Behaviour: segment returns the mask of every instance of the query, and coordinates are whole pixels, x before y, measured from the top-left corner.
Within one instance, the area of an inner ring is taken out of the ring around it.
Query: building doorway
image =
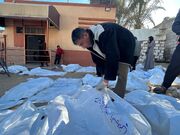
[[[31,63],[38,63],[40,60],[40,50],[45,50],[46,48],[45,39],[45,35],[26,35],[25,38],[25,51],[26,49],[25,53],[26,59],[25,57],[26,61],[26,64]]]

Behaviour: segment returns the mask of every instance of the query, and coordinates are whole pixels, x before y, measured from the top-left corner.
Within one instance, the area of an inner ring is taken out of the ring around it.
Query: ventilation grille
[[[26,27],[25,29],[25,33],[30,34],[45,34],[45,29],[44,28],[30,27]]]

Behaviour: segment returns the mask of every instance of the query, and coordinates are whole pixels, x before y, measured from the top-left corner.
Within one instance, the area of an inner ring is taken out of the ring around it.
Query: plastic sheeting
[[[17,110],[10,114],[2,121],[0,123],[0,134],[5,135],[30,135],[29,132],[31,127],[38,115],[34,115],[36,114],[35,110],[28,101],[27,103],[26,103],[17,109]]]
[[[84,85],[92,85],[90,86],[94,87],[101,81],[102,77],[97,77],[90,74],[86,74],[82,79]]]
[[[96,68],[91,66],[87,66],[89,67],[82,67],[75,72],[82,72],[91,73],[95,73],[96,72]]]
[[[111,91],[98,91],[88,86],[84,86],[81,90],[77,91],[74,95],[70,96],[64,95],[60,95],[53,99],[46,107],[37,108],[28,101],[0,122],[0,133],[6,135],[34,135],[38,134],[45,135],[151,135],[151,128],[149,124],[142,114],[132,106],[124,100],[120,98]],[[114,102],[110,101],[113,97]]]
[[[63,76],[67,73],[65,72],[53,71],[45,69],[43,69],[39,67],[37,68],[35,68],[29,71],[25,71],[22,73],[19,74],[21,75],[25,75],[23,74],[27,75],[31,75],[42,76]]]
[[[137,76],[135,72],[130,72],[128,75],[128,77],[126,89],[127,91],[142,90],[148,91],[149,89],[148,84],[147,86],[147,81]]]
[[[125,98],[125,99],[140,111],[146,118],[150,124],[152,128],[152,131],[153,135],[179,135],[180,131],[179,125],[180,123],[180,100],[175,99],[175,98],[163,95],[154,94],[144,91],[134,91],[132,92],[127,94]]]
[[[66,124],[67,125],[63,124],[62,125],[60,129],[59,127],[56,133],[58,134],[65,135],[69,134],[74,135],[91,135],[95,134],[102,135],[138,135],[143,134],[150,135],[151,133],[151,128],[150,126],[144,117],[134,108],[124,100],[121,99],[110,91],[108,93],[104,91],[99,92],[97,90],[85,87],[84,89],[83,89],[72,98],[73,97],[69,98],[66,97],[65,104],[68,109],[70,122]],[[109,94],[116,101],[112,102],[110,97]]]
[[[18,65],[13,65],[8,67],[8,71],[11,73],[18,73],[28,71],[28,69],[26,67]],[[0,71],[3,71],[2,67],[1,69],[0,67]]]
[[[81,68],[82,67],[78,64],[70,64],[66,65],[61,65],[64,71],[67,72],[74,72]]]
[[[67,95],[71,96],[75,94],[73,93],[76,93],[78,89],[82,87],[82,83],[81,79],[64,78],[60,78],[55,81],[54,81],[53,85],[52,85],[46,89],[45,89],[34,96],[28,99],[32,101],[32,102],[36,102],[40,103],[45,102],[49,102],[49,101],[54,99],[56,96],[61,94],[62,95]]]
[[[30,79],[26,82],[24,82],[12,88],[3,95],[0,99],[0,110],[15,106],[20,104],[25,100],[26,100],[30,97],[47,88],[52,85],[54,81],[52,79],[44,77],[40,78],[34,79]]]

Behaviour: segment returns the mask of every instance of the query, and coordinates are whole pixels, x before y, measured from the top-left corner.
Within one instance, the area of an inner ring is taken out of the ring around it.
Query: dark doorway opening
[[[26,52],[25,50],[26,60],[26,64],[31,63],[36,63],[40,61],[40,50],[45,50],[46,48],[45,39],[45,35],[26,35],[25,38],[25,48]]]

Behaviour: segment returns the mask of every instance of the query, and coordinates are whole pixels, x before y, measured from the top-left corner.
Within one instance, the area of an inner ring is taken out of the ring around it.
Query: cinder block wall
[[[164,62],[165,60],[164,56],[165,44],[165,40],[157,40],[155,41],[156,45],[154,48],[154,55],[155,61],[160,62]],[[149,41],[142,41],[141,44],[141,54],[139,60],[140,63],[144,62],[145,58],[146,58],[146,54],[148,43],[147,42]]]

